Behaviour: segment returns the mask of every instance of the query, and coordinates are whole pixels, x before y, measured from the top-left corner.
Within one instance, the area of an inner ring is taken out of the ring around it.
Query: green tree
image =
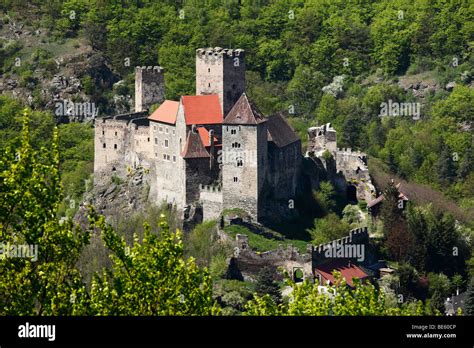
[[[443,183],[451,184],[454,180],[456,176],[456,169],[454,165],[453,158],[453,153],[451,149],[447,146],[445,146],[442,151],[438,160],[436,164],[436,169],[440,183],[445,184]]]
[[[268,267],[264,267],[260,270],[256,279],[257,284],[256,285],[256,294],[259,296],[263,296],[267,293],[275,303],[281,303],[281,294],[279,285],[276,283],[275,278],[276,273],[275,270],[267,266]]]
[[[91,226],[100,230],[105,244],[111,250],[112,269],[94,277],[91,288],[91,307],[94,313],[101,315],[211,315],[218,314],[220,309],[212,298],[212,282],[207,270],[200,270],[192,258],[185,260],[183,256],[183,245],[181,232],[172,233],[164,220],[161,226],[160,236],[152,233],[148,225],[145,225],[144,237],[141,243],[136,235],[133,246],[127,246],[124,238],[119,237],[112,227],[105,222],[105,218],[92,212],[90,216]]]
[[[330,213],[323,218],[318,218],[314,220],[314,227],[308,231],[311,235],[313,244],[320,244],[328,242],[345,236],[349,234],[350,226],[348,223],[342,220],[334,213]]]
[[[60,186],[58,132],[54,131],[52,149],[42,147],[38,152],[33,149],[31,143],[29,119],[29,111],[25,110],[23,118],[23,127],[20,147],[15,150],[11,147],[7,147],[0,157],[0,239],[4,244],[19,245],[28,245],[37,249],[37,256],[33,258],[13,258],[7,257],[0,262],[0,272],[2,279],[0,286],[0,315],[85,315],[91,313],[88,309],[89,299],[81,275],[75,266],[83,248],[89,242],[89,233],[76,226],[70,221],[60,223],[56,216],[58,207],[62,198]]]
[[[389,183],[383,194],[384,196],[381,211],[381,216],[383,221],[384,227],[384,232],[387,237],[390,234],[391,230],[395,228],[397,224],[403,223],[402,218],[402,207],[403,202],[400,201],[399,196],[399,192],[393,180],[389,182]]]
[[[289,300],[281,304],[277,304],[269,295],[257,296],[246,304],[246,315],[269,316],[281,315],[288,316],[343,316],[378,315],[421,315],[424,311],[421,301],[417,302],[414,307],[404,304],[399,307],[391,308],[387,308],[385,301],[385,293],[371,284],[361,284],[358,279],[354,279],[355,288],[351,289],[347,286],[341,275],[335,272],[335,275],[337,280],[335,285],[327,286],[328,295],[319,291],[317,281],[313,284],[307,281],[297,285],[288,280],[288,285],[292,287],[292,291],[289,296]]]
[[[471,277],[466,293],[465,308],[465,314],[468,315],[474,315],[474,277]]]

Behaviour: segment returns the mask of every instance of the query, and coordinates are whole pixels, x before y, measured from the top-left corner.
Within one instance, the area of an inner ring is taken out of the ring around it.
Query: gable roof
[[[338,259],[319,265],[315,268],[315,272],[319,273],[324,279],[328,281],[334,285],[335,279],[332,272],[336,271],[340,272],[342,276],[346,281],[349,286],[353,287],[354,285],[352,280],[353,278],[364,279],[369,277],[369,275],[363,271],[360,267],[351,262],[347,259]],[[320,285],[325,285],[324,283]]]
[[[149,120],[161,122],[171,124],[175,124],[179,105],[178,101],[165,100],[148,118]]]
[[[222,124],[223,118],[220,102],[217,93],[212,95],[184,96],[181,97],[181,102],[183,106],[186,125],[201,124]]]
[[[227,115],[224,121],[224,124],[249,125],[256,125],[267,121],[267,120],[254,104],[249,101],[245,93],[243,93],[239,99],[232,108]]]
[[[198,127],[197,130],[202,142],[205,147],[209,147],[210,145],[209,132],[206,128],[202,127]],[[213,136],[213,141],[215,145],[218,140],[216,136]]]
[[[402,188],[401,183],[398,183],[396,186],[399,192],[399,194],[398,198],[404,201],[408,201],[409,200],[408,196],[404,193],[406,191]],[[371,208],[382,202],[384,199],[384,194],[381,194],[380,196],[369,202],[368,201],[367,208]]]
[[[200,136],[198,132],[191,130],[188,134],[186,142],[185,147],[181,155],[184,159],[197,158],[206,158],[210,157],[209,153],[206,150]]]
[[[283,147],[300,140],[298,136],[293,129],[287,122],[280,113],[270,117],[267,124],[268,128],[268,140],[274,142],[277,147]]]

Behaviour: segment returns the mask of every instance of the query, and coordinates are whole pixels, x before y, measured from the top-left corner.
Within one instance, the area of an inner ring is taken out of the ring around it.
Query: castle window
[[[208,73],[210,73],[210,68],[208,68]]]
[[[105,131],[103,129],[102,131],[102,135],[105,135]]]
[[[208,87],[210,87],[210,83],[208,83]]]
[[[166,155],[166,158],[169,162],[170,158],[170,155]]]
[[[233,181],[236,182],[238,182],[238,177],[233,177]]]
[[[163,159],[166,160],[166,154],[163,154]]]
[[[148,136],[147,141],[150,142],[150,138]]]
[[[155,157],[158,157],[158,155],[159,154],[155,153]]]
[[[114,149],[117,149],[117,144],[114,144]]]
[[[158,144],[158,140],[159,139],[155,138],[155,144]]]
[[[156,132],[156,126],[153,126],[153,128]]]
[[[176,162],[176,157],[177,156],[173,155],[173,162]]]
[[[236,134],[236,129],[231,129],[231,134]]]
[[[232,89],[235,89],[236,87],[236,85],[234,84],[232,84]]]
[[[237,159],[237,167],[242,167],[243,165],[243,160],[241,159]]]
[[[175,129],[173,129],[172,132],[173,135],[175,135]]]
[[[165,133],[168,134],[169,130],[166,126],[165,131]]]
[[[162,133],[163,131],[163,129],[160,125],[159,130],[159,132]]]
[[[117,132],[115,130],[115,136],[117,136]]]
[[[106,148],[106,143],[104,143],[103,146],[103,148]]]
[[[164,143],[164,147],[167,148],[169,147],[169,143],[168,139],[165,139]]]

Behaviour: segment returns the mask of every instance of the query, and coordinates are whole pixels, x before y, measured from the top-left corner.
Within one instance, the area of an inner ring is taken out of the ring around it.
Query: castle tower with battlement
[[[213,48],[200,48],[196,50],[196,95],[218,94],[224,116],[224,118],[240,97],[245,91],[245,69],[244,50],[240,49],[225,49],[218,47]]]
[[[163,102],[165,98],[164,79],[164,68],[157,66],[144,66],[135,68],[135,112],[140,112],[148,110],[154,104]]]

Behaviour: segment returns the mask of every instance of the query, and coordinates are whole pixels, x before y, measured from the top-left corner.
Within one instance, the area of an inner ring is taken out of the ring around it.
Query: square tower
[[[267,121],[248,100],[244,92],[224,121],[222,133],[223,141],[222,164],[222,177],[223,209],[239,208],[244,210],[256,221],[261,220],[263,212],[263,193],[266,175],[267,161]]]
[[[144,66],[135,68],[135,112],[141,112],[149,109],[154,104],[163,102],[165,98],[164,79],[164,68],[157,66]]]
[[[224,118],[245,91],[245,69],[244,50],[240,49],[225,49],[217,47],[215,48],[200,48],[196,50],[196,95],[218,94]]]

